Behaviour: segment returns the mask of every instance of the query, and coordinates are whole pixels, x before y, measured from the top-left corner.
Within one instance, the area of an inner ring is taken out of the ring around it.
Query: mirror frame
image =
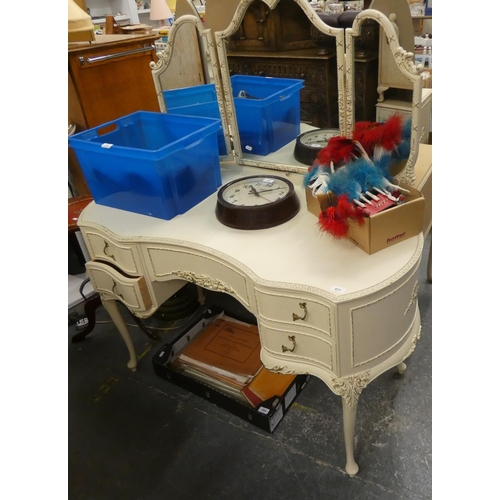
[[[420,110],[422,102],[422,82],[423,78],[421,74],[424,68],[422,64],[414,65],[414,54],[403,49],[399,44],[397,33],[391,20],[378,10],[368,9],[360,12],[354,20],[352,27],[345,30],[346,34],[346,114],[347,136],[352,137],[355,113],[354,84],[355,79],[354,70],[354,38],[360,35],[362,23],[369,18],[377,21],[384,32],[396,64],[399,70],[413,83],[412,104],[412,128],[410,142],[410,152],[408,160],[404,168],[395,178],[411,186],[415,184],[415,174],[414,167],[418,154],[421,131],[419,126]]]
[[[240,0],[234,12],[231,22],[224,30],[214,32],[222,82],[222,89],[224,100],[225,112],[229,127],[233,132],[233,147],[234,161],[238,164],[246,165],[275,170],[302,173],[306,173],[309,167],[305,165],[286,165],[282,163],[276,163],[271,160],[266,160],[271,154],[258,160],[250,159],[243,156],[239,135],[235,109],[230,80],[229,68],[225,44],[225,40],[235,33],[243,20],[248,7],[254,0]],[[339,126],[340,134],[345,135],[347,131],[345,116],[344,53],[344,28],[334,28],[329,26],[320,19],[307,0],[294,0],[302,9],[310,21],[320,32],[336,38],[337,73],[338,93]],[[281,0],[260,0],[273,11]]]
[[[172,61],[172,54],[175,46],[175,42],[180,29],[186,25],[192,25],[196,28],[198,35],[198,49],[200,53],[203,69],[205,79],[205,83],[214,83],[215,87],[218,105],[221,115],[221,119],[225,142],[227,151],[231,153],[232,147],[228,126],[228,122],[225,113],[225,102],[222,94],[223,90],[217,59],[217,55],[211,30],[206,28],[198,16],[186,14],[176,19],[170,29],[168,38],[165,50],[158,53],[158,62],[150,62],[150,67],[158,101],[161,112],[168,113],[168,109],[165,102],[161,80],[162,75],[167,71]],[[220,156],[224,159],[229,158],[230,153],[226,156]]]

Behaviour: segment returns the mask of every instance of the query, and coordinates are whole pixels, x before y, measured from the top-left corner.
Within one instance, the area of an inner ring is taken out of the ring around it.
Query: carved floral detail
[[[194,273],[190,272],[177,270],[171,273],[185,280],[193,283],[207,289],[233,294],[234,290],[230,287],[221,281],[210,277],[206,275],[198,275]]]
[[[295,372],[287,367],[288,366],[275,366],[271,368],[268,368],[269,371],[282,374],[294,374]]]
[[[332,391],[336,394],[342,397],[351,409],[355,408],[362,390],[367,386],[370,381],[370,370],[357,375],[343,378],[332,378],[333,383],[332,386]]]
[[[421,329],[422,327],[420,326],[418,331],[415,335],[412,341],[412,345],[408,353],[403,359],[401,362],[408,358],[414,351],[416,347],[418,340],[420,340],[421,336]]]

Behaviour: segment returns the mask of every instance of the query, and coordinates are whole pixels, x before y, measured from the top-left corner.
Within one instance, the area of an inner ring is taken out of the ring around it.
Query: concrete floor
[[[355,454],[360,467],[358,475],[352,479],[344,472],[345,454],[343,435],[341,399],[330,391],[323,382],[312,377],[273,433],[265,432],[203,399],[156,376],[151,363],[152,357],[173,335],[172,331],[161,331],[161,341],[152,341],[137,327],[130,328],[139,358],[139,369],[134,373],[126,368],[127,352],[117,331],[102,306],[98,311],[99,324],[82,343],[70,343],[76,326],[69,326],[68,382],[69,466],[69,499],[102,500],[212,499],[223,500],[269,499],[304,500],[340,499],[344,500],[397,499],[414,500],[431,499],[432,493],[432,285],[426,278],[430,235],[427,239],[420,271],[419,303],[423,333],[415,351],[407,361],[408,369],[402,377],[395,369],[382,374],[365,389],[360,397],[356,427]],[[166,323],[153,318],[144,322],[150,326],[167,327]],[[123,315],[128,324],[135,325],[129,316]]]

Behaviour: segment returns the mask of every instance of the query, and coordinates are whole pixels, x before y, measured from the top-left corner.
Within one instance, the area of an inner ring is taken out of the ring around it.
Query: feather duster
[[[323,166],[315,166],[304,176],[303,183],[305,188],[310,188],[315,196],[319,194],[326,194],[328,190],[328,182],[330,178],[330,170]]]
[[[395,114],[389,118],[384,122],[356,122],[353,134],[353,140],[359,141],[370,157],[381,156],[380,148],[389,151],[393,150],[402,139],[403,121],[401,115]]]
[[[338,198],[336,206],[332,206],[320,213],[318,223],[321,230],[329,233],[336,238],[341,238],[346,237],[349,231],[349,220],[351,219],[360,224],[364,223],[363,211],[357,207],[353,206],[348,200],[346,194]]]
[[[346,195],[349,200],[351,201],[355,199],[358,199],[361,194],[361,188],[357,182],[349,175],[348,167],[344,167],[332,174],[329,180],[328,185],[328,189],[334,193],[338,196]]]
[[[356,157],[356,147],[352,140],[342,136],[336,136],[329,139],[327,146],[320,151],[316,156],[321,164],[328,165],[332,162],[335,169]]]
[[[403,120],[400,114],[395,114],[386,120],[381,127],[381,131],[379,143],[386,151],[391,151],[400,143],[402,139]]]
[[[336,216],[336,207],[330,207],[324,211],[320,213],[318,223],[321,230],[330,234],[339,239],[347,236],[349,229],[349,225],[347,219],[338,219]]]
[[[372,158],[376,144],[380,142],[380,130],[381,124],[377,122],[369,122],[365,121],[363,122],[357,122],[354,129],[353,134],[353,139],[359,142],[363,147],[369,156]]]
[[[390,173],[390,168],[393,156],[391,155],[395,153],[394,152],[391,154],[387,154],[381,157],[378,161],[374,163],[375,167],[377,167],[382,175],[392,183],[393,179]]]

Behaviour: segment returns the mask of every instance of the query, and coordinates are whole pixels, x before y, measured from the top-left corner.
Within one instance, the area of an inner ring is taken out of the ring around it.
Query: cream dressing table
[[[422,234],[369,256],[347,240],[338,241],[318,230],[315,216],[307,211],[301,174],[283,173],[294,182],[301,204],[300,212],[290,221],[274,228],[254,231],[241,231],[221,225],[215,217],[216,194],[212,195],[186,213],[167,221],[98,205],[93,202],[84,210],[78,221],[92,260],[86,265],[93,284],[126,344],[129,356],[128,367],[135,371],[138,364],[134,346],[117,304],[121,302],[138,316],[144,318],[151,316],[161,304],[188,281],[203,288],[224,292],[234,297],[257,318],[262,345],[261,358],[267,368],[280,373],[308,373],[323,380],[331,390],[342,398],[347,459],[346,470],[352,476],[359,470],[353,454],[356,411],[359,396],[368,383],[387,370],[395,366],[402,374],[406,367],[403,362],[413,351],[420,334],[420,318],[417,300],[417,273],[423,247]],[[221,166],[223,183],[244,176],[263,172],[259,168],[228,163]]]
[[[372,255],[367,254],[347,240],[336,240],[318,229],[316,217],[307,210],[302,180],[307,167],[293,162],[293,143],[267,158],[243,154],[239,138],[225,48],[226,40],[234,34],[252,0],[213,0],[207,9],[205,26],[196,16],[188,0],[178,0],[178,8],[184,6],[186,14],[177,19],[170,33],[166,49],[151,68],[161,111],[167,112],[162,92],[166,88],[174,47],[186,30],[197,30],[204,54],[211,63],[207,70],[216,87],[226,143],[234,158],[221,162],[222,184],[247,175],[265,174],[285,176],[293,182],[301,203],[300,211],[292,220],[274,228],[252,231],[231,229],[218,222],[215,215],[216,193],[210,196],[187,212],[168,221],[110,208],[92,203],[84,210],[78,222],[91,258],[86,267],[93,284],[126,344],[129,356],[128,367],[136,371],[137,359],[133,343],[118,306],[119,301],[140,318],[150,317],[162,303],[189,281],[200,288],[230,294],[256,317],[261,338],[261,360],[267,368],[278,373],[308,373],[319,378],[342,399],[347,473],[352,476],[359,472],[354,456],[354,432],[358,400],[364,388],[379,375],[395,366],[401,374],[407,369],[404,361],[413,351],[420,336],[417,271],[421,260],[424,238],[423,233]],[[331,28],[322,23],[306,0],[293,0],[298,3],[316,28],[329,36],[335,37],[338,66],[338,102],[341,133],[352,134],[354,114],[354,45],[362,23],[369,19],[377,21],[383,29],[397,68],[412,84],[412,122],[418,125],[422,98],[422,67],[415,67],[413,56],[400,46],[394,24],[381,10],[389,12],[398,0],[385,0],[380,11],[366,10],[359,14],[350,29]],[[419,153],[419,127],[412,126],[411,149],[407,165],[399,179],[411,185],[416,183],[415,163]],[[281,0],[262,0],[272,9]]]

